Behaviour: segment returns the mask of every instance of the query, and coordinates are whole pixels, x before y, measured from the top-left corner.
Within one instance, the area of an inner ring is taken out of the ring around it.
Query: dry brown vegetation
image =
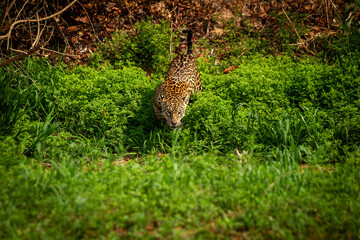
[[[0,51],[1,65],[3,66],[32,54],[56,60],[60,56],[64,56],[65,62],[74,61],[81,64],[88,58],[90,53],[96,51],[94,43],[101,43],[115,31],[132,29],[135,23],[141,20],[151,18],[154,23],[165,19],[169,21],[173,30],[185,26],[191,28],[196,32],[195,39],[204,38],[209,39],[226,34],[226,23],[230,20],[240,29],[245,27],[244,22],[248,24],[276,47],[279,43],[275,40],[280,27],[278,19],[273,14],[285,14],[289,29],[295,30],[298,40],[298,46],[304,50],[307,54],[314,55],[317,47],[314,43],[314,37],[321,35],[332,35],[337,33],[339,24],[338,16],[342,16],[346,8],[353,1],[340,0],[336,1],[328,0],[295,0],[285,1],[273,0],[269,1],[249,0],[245,1],[233,0],[211,1],[207,0],[195,1],[176,0],[150,1],[141,0],[137,1],[106,1],[84,0],[65,1],[51,0],[47,1],[9,0],[0,3],[1,10],[0,15]],[[298,33],[291,18],[286,13],[307,14],[300,24],[306,25],[308,30],[304,33]],[[359,20],[359,16],[355,16],[355,20]],[[355,13],[350,12],[349,17]]]

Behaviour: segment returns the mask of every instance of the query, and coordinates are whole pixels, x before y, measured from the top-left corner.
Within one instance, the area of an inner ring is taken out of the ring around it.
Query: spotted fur
[[[177,128],[184,124],[180,121],[185,115],[186,108],[189,102],[190,95],[196,91],[202,91],[200,76],[195,60],[192,53],[192,33],[189,31],[183,31],[188,33],[187,40],[187,44],[188,50],[186,55],[180,55],[173,60],[164,80],[160,86],[156,90],[153,100],[153,105],[155,113],[158,119],[165,120],[168,126],[172,129]]]

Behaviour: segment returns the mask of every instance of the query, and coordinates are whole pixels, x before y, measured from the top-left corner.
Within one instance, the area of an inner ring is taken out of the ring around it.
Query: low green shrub
[[[232,110],[231,101],[225,100],[209,91],[210,92],[205,92],[199,95],[187,111],[187,116],[183,119],[186,123],[186,128],[190,128],[189,134],[194,135],[196,133],[198,140],[210,145],[211,144],[219,145],[224,147],[228,137],[231,133],[232,127]]]
[[[332,66],[324,65],[314,60],[298,60],[285,56],[275,58],[271,57],[252,56],[243,58],[241,67],[226,75],[207,72],[201,74],[204,92],[193,95],[184,120],[186,126],[173,133],[156,119],[152,106],[153,94],[161,79],[149,78],[142,69],[135,67],[124,67],[118,70],[105,65],[100,68],[79,66],[71,70],[61,71],[42,62],[26,62],[25,69],[41,69],[41,73],[33,74],[40,91],[32,89],[28,102],[29,112],[23,115],[20,122],[16,125],[17,129],[27,129],[18,136],[28,140],[26,153],[46,151],[42,156],[62,155],[51,150],[55,145],[45,140],[53,134],[57,137],[63,131],[70,135],[66,137],[52,138],[67,150],[66,139],[77,139],[76,148],[85,155],[92,152],[85,149],[97,147],[111,151],[118,149],[136,151],[143,153],[179,151],[186,152],[220,151],[227,152],[237,148],[251,150],[260,154],[265,158],[274,151],[294,151],[298,153],[297,161],[308,161],[303,158],[314,158],[313,154],[321,148],[331,152],[326,161],[338,161],[344,153],[343,149],[355,149],[359,144],[359,78],[344,74],[342,70]],[[199,58],[200,72],[210,65],[205,58]]]
[[[25,147],[23,142],[19,143],[13,138],[9,136],[5,137],[0,137],[0,171],[1,175],[3,170],[5,171],[14,166],[26,160],[26,158],[23,154],[24,148]]]
[[[100,70],[89,67],[79,67],[74,70],[59,80],[59,87],[54,94],[58,108],[57,120],[61,122],[63,127],[69,131],[87,137],[99,139],[104,138],[120,142],[124,141],[124,133],[128,126],[136,124],[139,128],[142,124],[146,127],[146,122],[151,122],[154,115],[151,106],[151,98],[154,93],[157,82],[149,80],[144,71],[136,67],[124,67],[122,70],[118,69],[106,69]]]
[[[247,143],[250,138],[254,145],[261,146],[261,152],[265,148],[283,149],[288,148],[297,149],[301,148],[315,151],[321,146],[325,147],[332,153],[330,158],[337,159],[336,155],[342,152],[341,148],[350,142],[355,146],[360,144],[358,138],[360,129],[353,123],[358,122],[358,105],[359,77],[354,78],[350,75],[344,75],[341,69],[331,66],[324,65],[314,60],[298,60],[283,56],[275,58],[252,57],[244,58],[239,68],[226,75],[215,75],[211,73],[202,74],[204,90],[189,108],[188,114],[185,120],[192,123],[184,127],[199,132],[196,136],[207,136],[207,145],[211,142],[217,142],[228,150],[237,146],[251,148]],[[212,133],[216,140],[210,136],[208,126],[222,126]],[[200,68],[210,67],[205,58],[200,60]],[[216,114],[215,119],[212,114]]]
[[[95,56],[93,59],[99,59],[100,61],[107,60],[114,65],[120,67],[124,65],[127,66],[135,66],[140,67],[149,73],[158,73],[162,74],[166,71],[168,66],[170,63],[170,55],[169,51],[170,47],[170,43],[174,46],[176,46],[178,42],[177,38],[171,39],[171,32],[172,30],[169,23],[161,20],[159,24],[154,24],[149,20],[145,20],[136,23],[133,30],[126,32],[118,31],[113,34],[111,39],[107,39],[104,44],[99,45],[99,52],[100,58]]]

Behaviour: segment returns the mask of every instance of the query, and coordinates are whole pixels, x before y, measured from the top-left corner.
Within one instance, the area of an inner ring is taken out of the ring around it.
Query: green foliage
[[[359,24],[354,20],[355,18],[356,17],[351,14],[356,13],[354,15],[360,11],[360,2],[359,0],[355,0],[354,3],[350,4],[347,8],[342,19],[341,26],[343,31],[346,36],[348,51],[350,52],[354,51],[359,52],[360,50],[360,46],[359,48],[360,42],[360,37]]]
[[[5,69],[0,69],[1,75],[1,108],[2,112],[0,117],[1,125],[0,136],[13,136],[20,141],[24,142],[25,146],[24,153],[28,155],[32,155],[36,152],[42,152],[42,145],[48,136],[55,131],[57,124],[53,123],[54,113],[54,99],[52,95],[56,85],[56,81],[61,71],[59,68],[52,69],[51,65],[46,61],[28,60],[23,61],[23,67],[18,69],[13,68],[6,72]]]
[[[24,144],[22,143],[18,144],[13,138],[8,136],[9,137],[0,137],[0,176],[3,172],[1,171],[5,171],[23,161],[25,161],[26,157],[22,154],[24,150]]]
[[[122,141],[124,132],[130,120],[140,111],[145,111],[147,119],[152,117],[142,104],[149,99],[144,99],[144,96],[149,97],[149,92],[153,94],[155,86],[146,75],[141,69],[134,67],[126,67],[121,70],[107,69],[100,71],[90,67],[80,67],[70,73],[59,81],[59,86],[54,95],[57,100],[59,121],[63,122],[63,127],[72,132],[93,136],[99,139],[105,135],[113,140]]]
[[[221,97],[217,96],[210,92],[205,92],[201,94],[191,106],[188,111],[187,117],[183,120],[187,123],[186,127],[190,130],[188,135],[193,136],[195,132],[198,139],[209,145],[214,144],[221,146],[223,148],[232,129],[232,110],[231,101],[222,99]]]
[[[353,77],[357,77],[358,71],[357,71],[360,67],[360,60],[358,56],[360,55],[360,38],[359,23],[355,21],[355,16],[359,14],[360,8],[360,2],[356,0],[351,4],[347,8],[343,15],[337,12],[337,9],[334,9],[336,13],[337,17],[340,21],[340,29],[343,33],[334,36],[324,37],[316,39],[317,44],[321,46],[321,51],[319,55],[326,61],[336,65],[342,69],[345,75],[352,75]]]
[[[279,25],[277,35],[278,40],[281,42],[282,49],[280,50],[283,52],[289,52],[293,51],[298,48],[297,44],[299,41],[299,36],[303,36],[307,31],[307,26],[303,24],[304,20],[308,17],[307,14],[301,14],[288,12],[286,14],[283,12],[279,14],[273,12],[269,15],[277,19]],[[268,33],[269,35],[273,35],[273,33]],[[289,18],[290,20],[292,22],[289,22]],[[270,29],[267,31],[271,31]]]
[[[225,126],[229,126],[229,120],[233,119],[229,132],[236,133],[234,137],[224,130],[221,135],[232,137],[232,145],[228,142],[225,146],[235,147],[244,144],[252,134],[256,134],[255,140],[263,146],[273,146],[277,148],[283,146],[288,146],[288,143],[273,143],[273,141],[284,139],[298,139],[296,146],[300,147],[304,144],[311,149],[316,149],[318,144],[322,145],[332,141],[334,149],[341,145],[347,145],[349,141],[356,145],[360,143],[357,138],[360,129],[352,123],[358,122],[358,115],[359,77],[355,78],[343,74],[341,70],[335,67],[322,65],[312,60],[296,60],[288,57],[266,58],[255,58],[251,57],[244,60],[240,68],[225,76],[214,76],[210,74],[203,74],[202,79],[204,83],[204,91],[219,96],[222,100],[231,101],[226,104],[219,102],[224,106],[229,105],[228,111],[222,111],[219,115],[228,120],[220,121],[219,116],[217,124]],[[190,111],[202,104],[210,104],[215,106],[218,100],[205,93],[207,98],[192,106]],[[202,119],[203,115],[195,115],[193,119]],[[284,131],[284,127],[290,129],[294,129],[295,133],[291,131]],[[349,116],[348,120],[344,122],[344,116]],[[349,129],[352,134],[346,134]],[[217,107],[218,112],[223,108]],[[201,61],[199,66],[203,67]],[[286,133],[291,135],[282,135]]]
[[[30,97],[30,95],[27,91],[22,89],[21,84],[17,84],[16,86],[11,86],[16,83],[15,80],[12,83],[10,80],[9,72],[6,72],[5,69],[0,69],[0,107],[1,111],[0,120],[0,136],[11,135],[13,132],[15,124],[17,123],[26,112],[22,107]]]
[[[123,34],[118,33],[102,47],[99,54],[93,56],[96,61],[92,66],[76,66],[71,69],[54,66],[43,60],[29,59],[22,62],[22,69],[0,69],[1,96],[0,175],[0,239],[53,239],[182,238],[273,238],[277,239],[306,238],[360,238],[359,206],[360,86],[360,74],[353,52],[338,58],[338,63],[330,65],[312,58],[296,59],[289,55],[273,57],[257,53],[242,54],[240,46],[220,65],[214,66],[207,55],[198,60],[204,91],[191,96],[183,127],[172,131],[157,120],[152,108],[152,100],[155,89],[160,83],[169,58],[166,54],[168,46],[159,50],[152,37],[158,34],[169,41],[168,25],[152,25],[148,20],[137,24],[136,31]],[[236,26],[231,26],[227,41],[234,41],[245,32],[236,32]],[[239,67],[226,75],[222,72],[229,63]],[[109,53],[120,55],[109,55],[114,66],[101,63]],[[144,70],[159,69],[150,79]],[[248,26],[249,40],[258,38]],[[233,152],[237,147],[240,151],[243,164]],[[146,39],[149,49],[141,45]],[[117,45],[118,51],[112,50]]]
[[[171,40],[171,31],[170,24],[165,21],[160,21],[160,24],[154,24],[149,20],[143,20],[143,21],[136,23],[133,30],[126,32],[119,31],[114,33],[111,39],[108,39],[105,44],[99,46],[99,53],[102,59],[109,59],[111,63],[117,66],[123,66],[121,65],[129,66],[134,65],[140,67],[150,73],[158,73],[162,74],[166,71],[168,66],[170,63],[170,55],[169,51],[170,47],[170,41],[176,41],[172,43],[176,47],[177,38]]]
[[[26,135],[26,137],[30,137],[35,136],[35,138],[31,139],[28,143],[28,147],[24,153],[29,155],[35,151],[36,149],[38,154],[41,154],[43,150],[42,146],[47,138],[53,133],[54,133],[58,126],[57,124],[53,124],[52,122],[54,117],[53,116],[53,112],[50,112],[47,116],[43,123],[38,121],[30,123],[29,130],[26,132],[30,135]]]
[[[88,67],[77,67],[72,70],[63,72],[42,62],[34,63],[30,61],[26,63],[25,70],[40,68],[41,72],[36,78],[40,92],[32,90],[28,105],[29,112],[22,117],[22,121],[16,125],[17,129],[28,129],[19,133],[19,138],[28,139],[26,153],[38,153],[42,156],[60,156],[61,152],[52,150],[55,145],[72,152],[66,145],[67,139],[77,139],[76,150],[79,146],[83,155],[92,155],[85,149],[93,147],[112,152],[130,149],[143,153],[171,152],[175,149],[184,153],[214,151],[229,152],[236,148],[251,150],[264,159],[280,160],[279,155],[288,150],[294,154],[296,162],[311,161],[342,161],[345,152],[360,146],[359,111],[359,77],[354,78],[336,67],[324,65],[314,60],[299,60],[284,56],[264,58],[260,56],[251,56],[242,58],[241,67],[226,75],[213,74],[221,67],[211,67],[206,58],[199,59],[199,67],[205,92],[193,95],[184,120],[186,125],[175,133],[160,125],[153,112],[152,103],[153,94],[161,79],[149,79],[143,70],[136,67],[124,67],[118,70],[105,65],[100,68]],[[207,67],[215,70],[206,72]],[[56,133],[58,137],[49,137]],[[41,154],[45,149],[47,154]],[[323,155],[326,150],[329,154]]]

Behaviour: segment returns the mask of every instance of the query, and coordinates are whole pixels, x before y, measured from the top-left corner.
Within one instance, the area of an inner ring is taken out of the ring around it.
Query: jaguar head
[[[190,94],[187,90],[187,83],[168,82],[164,89],[165,91],[158,96],[159,105],[161,106],[161,115],[166,121],[168,126],[173,129],[183,126],[182,119],[185,115],[186,108],[189,102]]]

